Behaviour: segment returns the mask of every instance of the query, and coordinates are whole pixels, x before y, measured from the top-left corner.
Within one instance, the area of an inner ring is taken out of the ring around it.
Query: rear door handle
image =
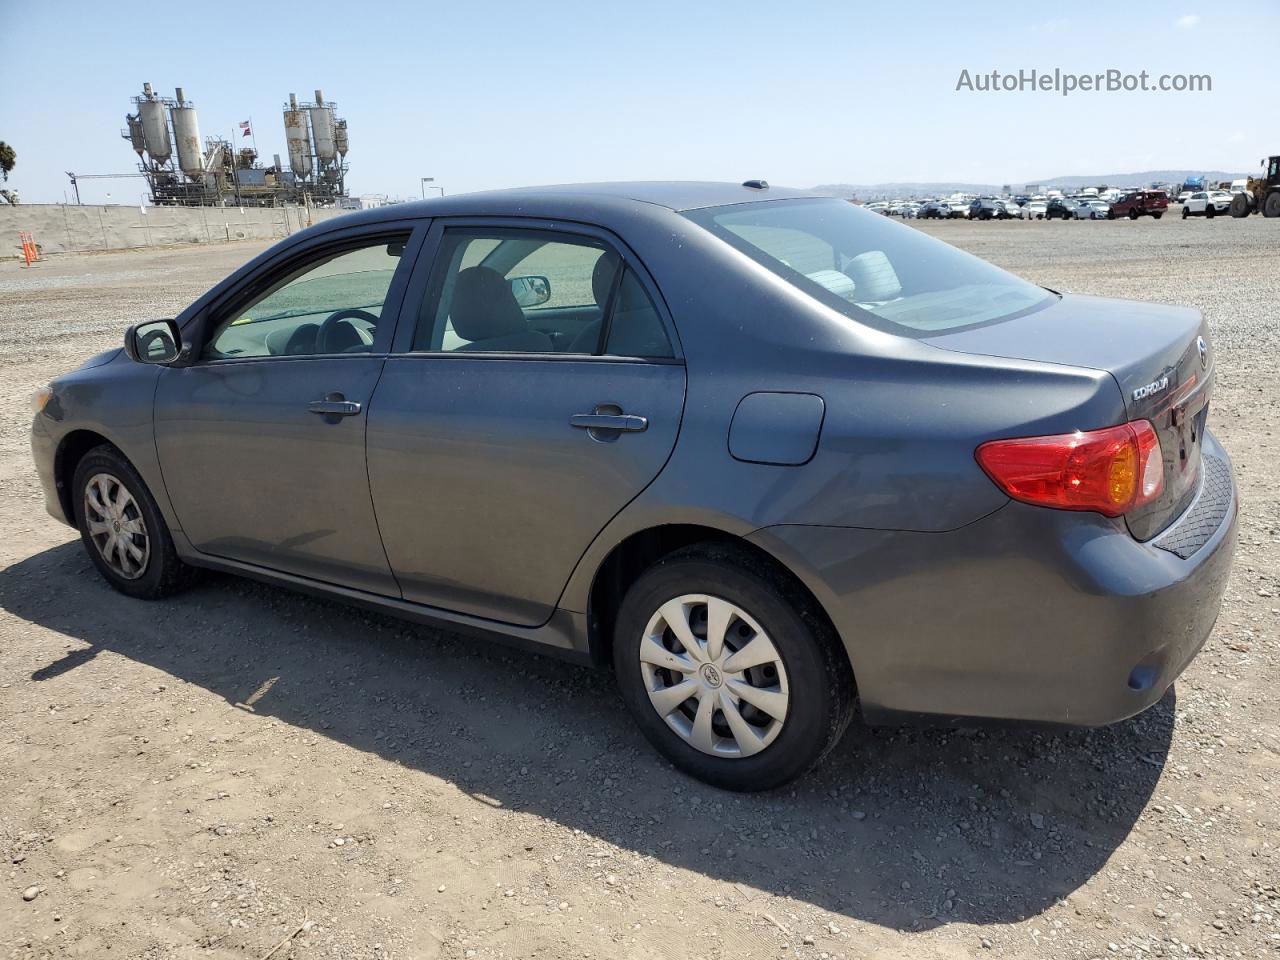
[[[309,403],[308,411],[314,414],[333,417],[342,417],[358,415],[361,411],[361,404],[357,402],[331,398]]]
[[[642,416],[629,414],[592,414],[573,414],[569,421],[571,426],[591,430],[629,432],[641,432],[646,430],[648,425],[648,419]]]

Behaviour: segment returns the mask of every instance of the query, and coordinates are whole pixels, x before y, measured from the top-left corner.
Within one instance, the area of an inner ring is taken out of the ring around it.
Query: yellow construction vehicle
[[[1231,217],[1242,218],[1260,210],[1265,217],[1280,217],[1280,156],[1272,156],[1261,163],[1267,171],[1264,177],[1249,177],[1245,184],[1243,192],[1238,193],[1233,197],[1230,209]]]

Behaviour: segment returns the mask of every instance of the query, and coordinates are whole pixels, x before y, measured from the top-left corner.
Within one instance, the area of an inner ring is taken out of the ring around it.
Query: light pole
[[[425,192],[428,188],[428,184],[433,183],[435,177],[422,177],[421,181],[422,199],[425,199]],[[445,194],[443,188],[439,186],[431,186],[430,189],[439,190],[442,198]]]

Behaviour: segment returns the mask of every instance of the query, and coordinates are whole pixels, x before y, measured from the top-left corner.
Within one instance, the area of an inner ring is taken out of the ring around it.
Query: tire
[[[1181,213],[1181,218],[1184,220],[1188,218],[1189,214],[1189,210],[1184,206]]]
[[[1109,210],[1107,214],[1107,219],[1112,220],[1116,219],[1116,215],[1115,215],[1114,211]]]
[[[1134,209],[1130,209],[1128,216],[1130,220],[1135,221],[1139,218],[1139,214],[1136,208],[1132,208]]]
[[[1263,215],[1268,218],[1280,217],[1280,190],[1274,190],[1265,197],[1263,205]]]
[[[1207,219],[1213,219],[1216,215],[1216,209],[1213,203],[1209,202],[1206,206],[1204,213]]]
[[[141,477],[120,451],[111,445],[101,445],[89,451],[77,465],[72,483],[74,518],[91,561],[111,586],[122,594],[141,599],[158,599],[180,591],[194,580],[197,572],[179,559],[163,516]]]
[[[1151,215],[1154,220],[1159,220],[1163,215],[1163,211],[1159,212],[1153,212]]]
[[[1248,216],[1250,212],[1249,198],[1244,194],[1236,194],[1233,198],[1229,209],[1230,215],[1234,218],[1243,218]]]
[[[767,790],[789,782],[818,764],[837,744],[854,714],[854,679],[846,655],[823,616],[801,590],[768,562],[734,545],[706,544],[682,549],[657,562],[636,580],[625,596],[615,624],[613,658],[620,695],[648,741],[680,771],[715,786],[734,791]],[[707,660],[705,626],[713,604],[724,616],[726,641],[719,659]],[[740,652],[764,638],[767,659],[734,675],[723,670],[732,661],[734,644]],[[726,692],[747,685],[783,708],[780,720],[741,697],[725,699]],[[700,652],[692,657],[676,638],[667,616],[673,610],[683,623],[693,622],[693,638]],[[649,697],[682,684],[692,684],[687,700],[661,708]],[[725,711],[726,702],[735,712],[739,723],[750,721],[745,736]],[[666,655],[678,666],[669,668],[654,664]],[[697,719],[705,715],[707,725],[699,738]],[[641,649],[651,651],[642,664]]]

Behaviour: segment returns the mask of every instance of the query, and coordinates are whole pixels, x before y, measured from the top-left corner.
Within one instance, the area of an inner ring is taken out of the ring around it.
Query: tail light
[[[1011,498],[1031,504],[1067,510],[1095,511],[1111,517],[1120,516],[1157,498],[1163,489],[1163,460],[1158,437],[1150,421],[1140,420],[1099,430],[1051,436],[997,440],[980,445],[975,455],[984,472]]]

